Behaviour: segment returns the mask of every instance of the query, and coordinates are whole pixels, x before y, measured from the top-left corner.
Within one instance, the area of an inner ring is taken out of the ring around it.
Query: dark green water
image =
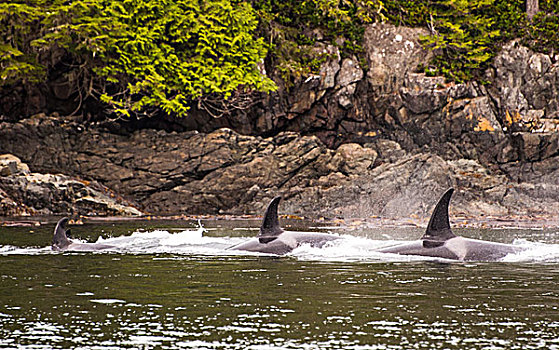
[[[377,257],[367,259],[367,253],[355,261],[355,252],[350,253],[351,259],[305,251],[282,257],[225,254],[222,248],[241,239],[228,236],[253,235],[246,222],[235,222],[205,233],[203,238],[188,238],[177,244],[175,231],[167,224],[157,239],[169,246],[162,252],[149,248],[105,253],[55,254],[35,248],[48,246],[51,227],[32,228],[0,228],[0,246],[5,251],[0,256],[0,348],[61,348],[114,349],[118,348],[177,349],[444,349],[559,349],[559,268],[557,230],[508,232],[517,238],[547,243],[541,254],[556,254],[555,258],[538,261],[446,264],[429,261],[383,261]],[[148,232],[158,224],[135,223],[113,224],[78,227],[77,235],[94,239],[100,234],[128,235],[141,226]],[[477,233],[501,237],[509,231],[500,230]],[[419,230],[409,230],[409,235],[408,239],[416,238]],[[376,235],[369,232],[352,232],[363,236]],[[360,240],[345,247],[349,252]]]

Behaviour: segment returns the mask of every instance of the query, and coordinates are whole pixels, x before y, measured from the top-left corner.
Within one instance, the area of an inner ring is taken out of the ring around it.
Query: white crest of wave
[[[518,253],[510,254],[503,258],[502,261],[507,262],[559,262],[559,244],[548,244],[528,241],[523,239],[518,239],[513,242],[513,244],[524,249]]]
[[[231,255],[231,252],[225,249],[239,242],[239,239],[224,237],[213,237],[203,235],[208,231],[199,223],[198,229],[188,229],[176,232],[172,229],[158,229],[150,231],[136,231],[128,236],[121,236],[107,239],[99,238],[97,242],[113,246],[115,251],[126,253],[155,254],[160,253],[195,255]]]
[[[376,240],[348,235],[341,235],[342,239],[329,242],[324,247],[313,247],[307,244],[302,245],[293,250],[290,254],[300,260],[306,260],[311,261],[315,260],[331,262],[348,262],[371,261],[389,262],[394,261],[421,261],[427,258],[418,256],[406,256],[402,255],[381,253],[376,250],[397,244],[406,243],[405,241],[383,240]]]
[[[186,244],[194,244],[192,245],[201,244],[206,244],[209,237],[204,237],[203,234],[207,232],[204,228],[200,226],[197,230],[191,231],[187,230],[177,233],[173,234],[166,238],[161,240],[161,245],[172,246],[178,246]]]
[[[37,247],[22,248],[15,246],[9,245],[4,246],[0,246],[0,255],[36,255],[48,253],[52,252],[51,246],[37,248]]]
[[[227,249],[252,238],[246,237],[216,237],[207,235],[207,230],[199,223],[197,228],[187,229],[157,229],[148,231],[138,230],[129,235],[107,238],[100,237],[96,242],[114,247],[100,252],[113,252],[137,254],[156,254],[163,253],[188,255],[226,256],[269,255],[263,253],[233,250]],[[348,234],[342,234],[339,240],[330,241],[322,247],[313,247],[308,244],[303,244],[292,251],[288,256],[307,261],[346,262],[405,262],[441,260],[435,258],[420,256],[389,254],[377,252],[381,248],[411,242],[385,239],[375,240],[363,237],[358,237]],[[503,262],[532,262],[555,263],[559,262],[559,244],[548,244],[519,239],[512,243],[523,250],[509,255],[502,259]],[[0,246],[0,255],[21,254],[28,255],[54,253],[49,246],[38,248],[34,247],[24,248],[8,245]],[[75,242],[86,243],[85,241],[73,239]]]

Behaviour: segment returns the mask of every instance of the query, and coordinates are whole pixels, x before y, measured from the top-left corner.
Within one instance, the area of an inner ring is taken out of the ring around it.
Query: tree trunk
[[[526,0],[526,11],[528,19],[531,21],[534,16],[539,12],[539,0]]]

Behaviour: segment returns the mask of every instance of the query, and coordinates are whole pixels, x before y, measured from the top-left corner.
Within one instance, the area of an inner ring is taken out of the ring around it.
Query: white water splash
[[[442,260],[436,258],[420,256],[391,254],[378,252],[379,249],[404,243],[408,243],[412,241],[379,240],[375,240],[343,234],[342,239],[330,242],[325,246],[320,248],[311,246],[306,244],[298,247],[287,255],[295,257],[299,260],[310,261],[339,262],[397,262],[420,261],[427,261]]]
[[[111,250],[123,253],[142,254],[151,254],[164,253],[194,255],[223,255],[227,248],[237,243],[242,241],[242,239],[232,239],[228,237],[209,237],[204,235],[207,231],[200,223],[198,229],[192,230],[185,230],[178,232],[170,232],[165,230],[143,231],[137,231],[128,236],[124,236],[104,239],[100,237],[96,243],[100,243],[113,246]],[[232,255],[229,250],[227,255]]]
[[[152,254],[200,255],[207,256],[271,256],[269,254],[232,250],[227,249],[253,237],[215,237],[204,235],[208,232],[200,223],[198,228],[176,232],[161,229],[150,231],[137,231],[129,235],[110,238],[99,238],[96,243],[113,246],[113,248],[93,253]],[[385,239],[377,240],[345,234],[340,236],[341,239],[329,242],[321,248],[304,245],[298,247],[286,256],[305,261],[344,262],[382,262],[449,261],[445,259],[417,256],[382,253],[376,251],[382,248],[399,244],[412,242],[406,241]],[[519,253],[511,254],[501,260],[505,262],[555,262],[559,262],[559,244],[551,244],[537,243],[518,239],[513,244],[523,249]],[[23,248],[8,245],[0,247],[0,255],[10,255],[15,254],[30,255],[59,253],[51,250],[50,246],[38,248]]]
[[[532,242],[522,239],[518,239],[513,242],[513,244],[524,249],[520,252],[514,254],[510,254],[503,258],[502,261],[507,262],[537,262],[541,263],[552,262],[559,262],[559,244],[548,244],[536,242]]]

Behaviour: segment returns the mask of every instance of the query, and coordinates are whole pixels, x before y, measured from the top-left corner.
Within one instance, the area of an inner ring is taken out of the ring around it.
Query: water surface
[[[526,246],[529,250],[492,263],[450,263],[418,257],[404,257],[375,253],[374,249],[397,241],[417,239],[423,233],[421,228],[318,227],[306,222],[301,229],[340,234],[344,239],[324,249],[301,247],[285,257],[230,251],[226,248],[256,235],[257,221],[203,222],[204,229],[191,222],[134,222],[72,226],[73,236],[85,241],[100,241],[115,245],[115,250],[98,253],[52,253],[49,246],[53,226],[0,228],[0,348],[76,348],[99,349],[135,348],[192,349],[393,349],[471,348],[504,349],[559,349],[559,229],[529,230],[454,230],[459,235]]]

